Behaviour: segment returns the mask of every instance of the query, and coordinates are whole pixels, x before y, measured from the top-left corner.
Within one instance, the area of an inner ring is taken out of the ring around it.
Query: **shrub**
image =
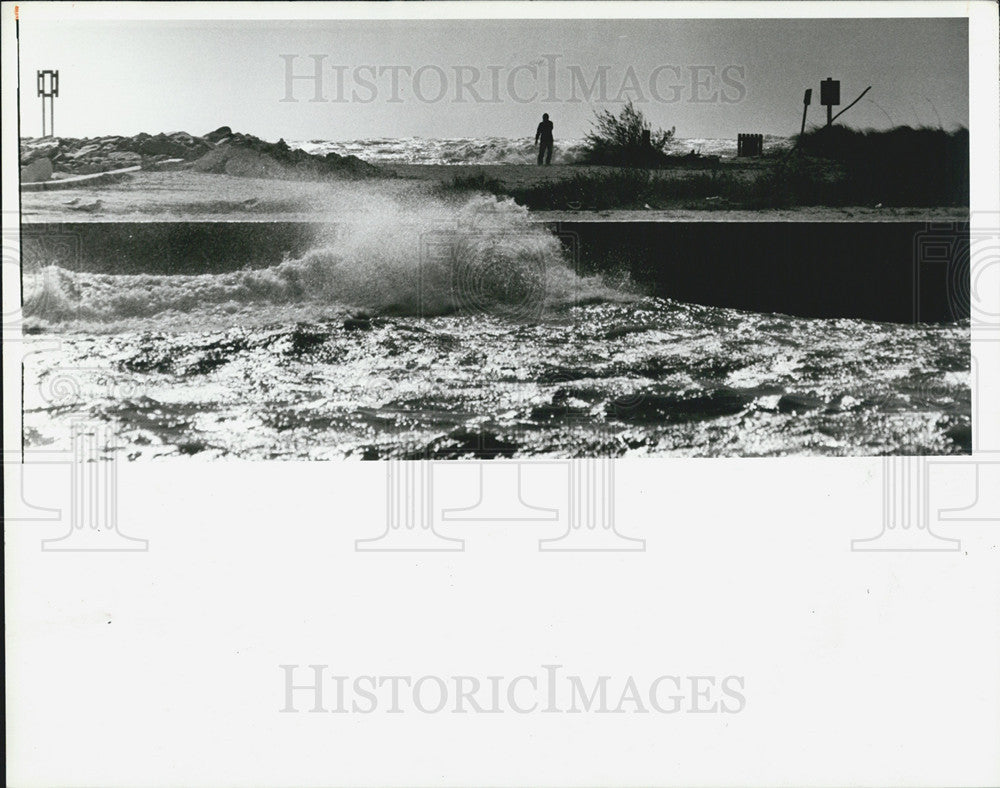
[[[630,167],[655,165],[667,157],[666,149],[675,132],[674,127],[667,131],[658,128],[654,133],[642,112],[629,101],[624,105],[618,117],[608,110],[595,112],[594,128],[585,136],[585,146],[580,158],[581,163]],[[649,148],[643,147],[643,131],[651,131]]]
[[[835,125],[810,131],[797,138],[798,150],[812,156],[833,160],[843,164],[855,192],[866,201],[880,202],[886,205],[926,206],[933,205],[967,205],[969,201],[969,131],[963,128],[952,132],[939,128],[914,128],[902,126],[882,131],[863,131]]]

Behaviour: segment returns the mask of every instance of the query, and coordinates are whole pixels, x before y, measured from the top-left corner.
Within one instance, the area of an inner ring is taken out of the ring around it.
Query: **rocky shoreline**
[[[252,135],[232,131],[229,127],[225,126],[202,136],[181,132],[153,135],[142,133],[129,137],[114,135],[95,138],[23,138],[20,147],[21,182],[38,182],[75,176],[97,174],[130,167],[147,169],[166,165],[228,175],[301,180],[321,180],[329,178],[361,178],[386,175],[382,169],[355,156],[332,153],[317,155],[290,148],[282,139],[273,144]]]

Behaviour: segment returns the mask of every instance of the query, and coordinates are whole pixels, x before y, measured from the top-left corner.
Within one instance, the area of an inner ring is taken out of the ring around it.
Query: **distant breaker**
[[[586,69],[579,64],[559,64],[560,55],[545,54],[530,62],[514,65],[451,65],[425,64],[420,66],[363,64],[351,65],[337,63],[327,54],[281,54],[284,65],[284,93],[281,102],[375,103],[401,103],[414,100],[423,103],[477,103],[494,104],[509,101],[520,104],[565,102],[574,103],[621,103],[630,99],[634,102],[732,104],[742,101],[747,95],[745,66],[733,64],[721,65],[689,65],[661,64],[641,73],[631,65],[624,69],[603,65]]]

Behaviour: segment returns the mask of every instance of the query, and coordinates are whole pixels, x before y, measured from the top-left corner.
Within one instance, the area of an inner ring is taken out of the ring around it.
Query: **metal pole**
[[[46,118],[45,107],[45,99],[43,95],[43,101],[41,102],[42,108],[42,125],[41,136],[43,139],[46,135],[45,131],[46,127],[46,123],[45,122]]]
[[[49,119],[50,125],[50,136],[54,138],[54,95],[50,99],[50,115]]]

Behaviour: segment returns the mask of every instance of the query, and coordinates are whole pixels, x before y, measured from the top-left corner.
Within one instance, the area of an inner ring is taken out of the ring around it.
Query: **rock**
[[[140,165],[142,162],[142,156],[138,153],[127,151],[115,151],[107,154],[107,161],[112,164],[116,168]]]
[[[20,153],[20,164],[24,166],[39,158],[45,158],[54,159],[62,153],[63,148],[60,140],[43,139],[43,140],[22,141]]]
[[[229,126],[222,126],[201,138],[182,131],[152,135],[143,132],[130,137],[111,135],[98,138],[26,138],[21,140],[19,155],[21,167],[34,166],[29,177],[44,180],[50,176],[52,163],[58,163],[60,172],[75,175],[94,173],[131,166],[149,165],[167,159],[194,163],[195,169],[239,176],[304,180],[369,177],[381,174],[381,169],[354,156],[343,157],[332,153],[325,156],[313,155],[291,147],[282,139],[277,142],[268,142],[252,135],[235,132]],[[45,175],[47,165],[34,163],[43,158],[48,161],[49,175]]]
[[[223,126],[205,135],[204,134],[204,139],[214,144],[219,142],[224,139],[230,137],[233,133],[231,128],[227,126]]]
[[[36,159],[28,165],[21,168],[20,176],[22,182],[31,183],[47,181],[52,178],[53,171],[53,167],[50,159],[44,157]]]
[[[170,156],[182,156],[188,151],[181,143],[170,139],[164,134],[160,134],[148,139],[141,140],[137,140],[137,152],[148,155],[166,154]]]

